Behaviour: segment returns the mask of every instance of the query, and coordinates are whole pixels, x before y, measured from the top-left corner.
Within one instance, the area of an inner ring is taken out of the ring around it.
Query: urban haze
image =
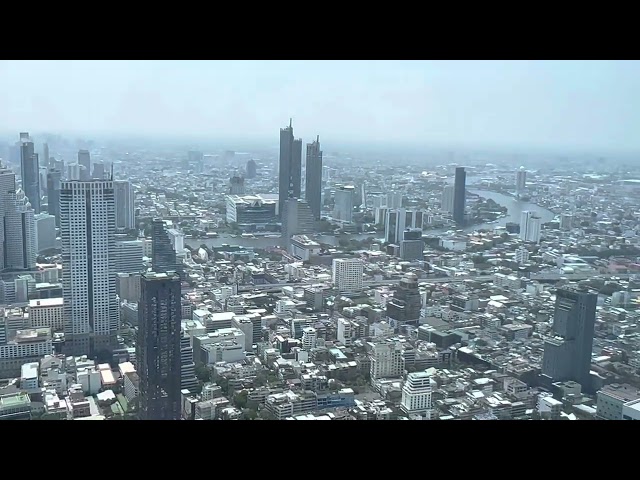
[[[640,420],[640,136],[640,63],[636,61],[0,61],[0,383],[0,420]]]

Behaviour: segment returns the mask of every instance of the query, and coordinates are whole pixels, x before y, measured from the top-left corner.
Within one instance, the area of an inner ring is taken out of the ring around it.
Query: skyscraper
[[[118,180],[114,182],[116,214],[116,229],[121,230],[131,230],[136,228],[135,217],[135,193],[130,181]]]
[[[34,151],[34,145],[26,132],[20,133],[21,139],[21,145],[20,149],[21,155],[21,169],[22,189],[30,202],[35,214],[40,213],[40,176],[38,155]]]
[[[528,242],[538,243],[540,239],[541,225],[541,218],[534,213],[536,212],[527,211],[523,211],[521,215],[520,230],[520,237],[523,241]]]
[[[46,168],[50,168],[50,159],[49,148],[48,143],[44,143],[43,146],[43,157],[42,166]]]
[[[321,214],[322,174],[323,173],[322,156],[322,151],[320,150],[319,135],[315,142],[307,144],[306,151],[306,170],[305,193],[305,197],[313,213],[316,220],[320,220]]]
[[[332,272],[332,278],[335,288],[342,293],[355,293],[361,291],[363,287],[363,280],[364,264],[360,259],[350,258],[339,258],[337,259],[333,259]]]
[[[520,167],[516,172],[516,194],[520,194],[525,190],[526,186],[526,179],[527,173],[524,167]]]
[[[422,239],[423,230],[418,228],[409,228],[404,230],[402,240],[400,243],[400,256],[402,260],[423,260],[424,258],[423,252],[424,248],[424,242]]]
[[[80,166],[80,180],[87,181],[91,179],[91,163],[90,152],[87,150],[79,150],[78,153],[78,162],[77,162]]]
[[[448,213],[453,213],[454,205],[454,185],[445,185],[443,189],[441,205],[442,210]]]
[[[280,130],[279,181],[279,213],[284,212],[284,203],[289,198],[301,198],[301,171],[302,143],[302,139],[294,139],[294,135],[291,120],[289,127]]]
[[[230,180],[229,195],[244,195],[245,191],[244,178],[236,175],[232,177],[231,176]]]
[[[60,227],[60,199],[61,177],[61,171],[51,168],[47,174],[47,202],[48,214],[55,216],[56,226]]]
[[[60,233],[62,248],[64,313],[65,317],[65,347],[70,355],[99,354],[110,351],[115,344],[119,323],[119,313],[116,295],[115,248],[115,205],[113,181],[65,181],[61,183],[60,198]]]
[[[140,380],[139,392],[140,400],[140,420],[180,420],[181,360],[181,280],[176,272],[162,273],[148,272],[141,275],[141,300],[139,304],[138,338],[136,348],[137,367]]]
[[[160,219],[155,219],[152,223],[152,270],[157,273],[161,273],[171,271],[181,273],[177,262],[176,253],[172,245],[171,240],[165,228],[164,222]]]
[[[103,162],[95,162],[93,166],[93,171],[92,178],[101,180],[105,179],[105,166]]]
[[[422,302],[418,282],[418,277],[413,273],[407,273],[401,280],[399,285],[396,287],[393,298],[388,301],[386,305],[386,313],[388,318],[392,321],[391,326],[395,327],[406,324],[417,325],[420,319]]]
[[[596,313],[597,295],[587,290],[571,286],[556,290],[556,299],[553,326],[553,337],[546,340],[544,347],[542,374],[555,382],[571,380],[580,383],[585,391],[592,389],[590,373]]]
[[[335,194],[335,200],[333,216],[333,219],[344,223],[351,223],[353,219],[353,211],[355,199],[355,194],[356,190],[354,186],[343,186],[336,189]]]
[[[256,177],[257,173],[257,165],[255,161],[256,160],[251,159],[247,162],[246,169],[246,178],[248,179],[252,179]]]
[[[453,212],[453,219],[459,226],[464,224],[466,192],[466,173],[464,167],[457,167],[455,173],[454,191]]]
[[[4,227],[4,268],[12,270],[25,270],[34,269],[36,264],[37,250],[34,211],[31,206],[23,191],[21,189],[8,192],[2,200],[5,204]]]
[[[385,241],[392,244],[399,244],[403,239],[403,233],[407,228],[423,230],[424,212],[421,210],[409,210],[402,208],[399,209],[387,210],[385,225]]]
[[[310,234],[314,232],[315,226],[315,219],[309,205],[306,201],[294,198],[289,198],[284,205],[284,211],[281,216],[282,222],[282,237],[285,247],[288,249],[290,245],[291,237],[295,235]]]

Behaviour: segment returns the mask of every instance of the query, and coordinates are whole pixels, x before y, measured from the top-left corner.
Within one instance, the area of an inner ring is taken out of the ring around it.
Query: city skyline
[[[273,128],[292,116],[301,139],[310,141],[320,132],[328,148],[339,145],[393,145],[406,148],[472,147],[566,149],[600,152],[638,152],[640,145],[631,126],[638,123],[640,88],[634,80],[640,72],[640,63],[631,61],[152,61],[0,61],[0,87],[16,94],[0,99],[0,105],[11,123],[0,123],[0,131],[13,131],[17,123],[36,133],[54,131],[84,135],[131,135],[236,141],[240,139],[271,144]],[[315,76],[306,75],[310,68]]]

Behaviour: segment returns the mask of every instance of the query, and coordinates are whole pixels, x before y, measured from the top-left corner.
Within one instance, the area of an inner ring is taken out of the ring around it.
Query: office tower
[[[453,213],[454,209],[454,193],[455,189],[453,185],[445,185],[443,189],[441,205],[442,210],[448,213]]]
[[[417,325],[421,315],[421,311],[422,301],[418,283],[418,277],[412,273],[407,273],[401,280],[399,284],[395,289],[393,298],[386,302],[386,314],[391,322],[391,326],[395,327],[406,324]]]
[[[141,275],[141,299],[139,306],[138,337],[136,347],[136,357],[138,373],[140,378],[139,393],[139,417],[143,420],[178,420],[180,416],[180,398],[182,365],[181,358],[181,277],[175,272],[162,273],[148,272]]]
[[[524,167],[520,167],[516,172],[516,193],[520,194],[521,193],[526,189],[526,179],[527,173]]]
[[[527,249],[523,247],[521,247],[515,250],[515,259],[518,264],[522,265],[528,262],[529,258],[529,253]]]
[[[436,383],[427,372],[415,372],[408,374],[402,389],[401,408],[407,415],[419,415],[430,419],[432,411],[432,393],[437,387]]]
[[[466,194],[466,173],[464,167],[457,167],[455,172],[454,193],[453,218],[456,223],[461,226],[464,225]]]
[[[157,273],[172,271],[176,271],[181,274],[181,270],[177,262],[176,253],[171,243],[171,240],[165,228],[164,222],[160,219],[155,219],[152,223],[152,270]]]
[[[424,243],[422,239],[422,229],[409,228],[404,230],[403,234],[403,238],[400,244],[400,256],[402,260],[422,260],[424,257],[423,253],[424,249]]]
[[[306,201],[294,198],[289,198],[284,204],[284,211],[281,216],[282,220],[282,239],[286,248],[289,249],[292,236],[299,235],[310,234],[314,232],[315,226],[315,219],[310,207]]]
[[[385,226],[386,226],[387,216],[387,214],[389,210],[387,207],[376,207],[374,210],[374,220],[376,225]]]
[[[402,343],[396,339],[390,339],[373,344],[370,355],[370,375],[373,380],[384,378],[397,378],[402,376],[404,372],[404,363]]]
[[[60,198],[61,176],[61,171],[56,169],[50,169],[47,175],[47,204],[48,214],[55,216],[56,226],[60,227]]]
[[[199,385],[199,381],[195,373],[195,365],[193,355],[193,349],[190,343],[190,335],[185,335],[182,331],[180,341],[181,377],[180,390],[186,389],[191,392],[195,392]]]
[[[230,178],[230,182],[229,195],[244,195],[245,191],[244,178],[238,176],[234,176]]]
[[[377,195],[372,198],[372,207],[373,209],[382,208],[386,207],[387,203],[387,195]]]
[[[355,186],[341,186],[336,189],[335,194],[335,201],[333,215],[334,220],[344,223],[352,223],[353,217],[353,211],[355,199]]]
[[[279,211],[281,215],[284,211],[284,205],[286,200],[290,198],[301,198],[301,171],[302,143],[302,139],[294,139],[294,135],[291,120],[289,127],[280,130],[279,180]]]
[[[14,191],[9,191],[2,200],[4,204],[4,250],[4,268],[8,270],[27,270],[35,268],[37,254],[34,212],[27,197],[21,189]]]
[[[571,230],[573,226],[573,215],[569,214],[562,214],[560,220],[560,229],[563,230]]]
[[[92,178],[95,179],[101,180],[105,179],[105,166],[103,162],[95,162],[93,166],[93,173]]]
[[[43,148],[42,167],[49,169],[51,160],[50,158],[48,142],[43,144]]]
[[[387,199],[386,206],[391,209],[397,209],[402,208],[403,197],[402,193],[396,192],[394,193],[388,193],[387,195]]]
[[[596,313],[597,294],[575,287],[574,286],[556,289],[556,299],[553,324],[553,336],[546,340],[544,347],[542,374],[555,382],[571,380],[580,383],[585,391],[591,389],[590,372]]]
[[[4,270],[5,266],[6,248],[6,242],[5,238],[6,232],[4,224],[5,224],[4,218],[10,210],[9,205],[9,192],[14,192],[16,189],[15,175],[12,170],[4,166],[0,163],[0,271]]]
[[[115,203],[113,181],[65,181],[61,183],[60,198],[60,234],[62,247],[63,281],[63,291],[65,314],[65,347],[70,355],[103,354],[110,351],[115,346],[117,333],[119,326],[119,311],[116,296],[115,247]]]
[[[407,228],[423,230],[424,212],[420,210],[409,210],[401,208],[402,209],[391,209],[387,210],[385,226],[385,241],[392,244],[400,244],[403,238],[403,233]]]
[[[115,247],[115,268],[116,273],[140,273],[143,269],[143,242],[140,240],[125,240],[123,241],[116,241]]]
[[[114,182],[116,214],[116,229],[121,231],[126,230],[131,230],[136,228],[135,217],[135,193],[132,184],[128,181],[118,180]]]
[[[47,178],[48,168],[45,166],[40,166],[39,169],[39,178],[40,192],[40,196],[41,198],[47,194]],[[41,203],[41,209],[44,209],[44,207]]]
[[[83,167],[77,163],[67,164],[67,180],[71,181],[74,180],[80,181],[83,174],[82,172],[84,167]]]
[[[315,142],[307,144],[306,157],[306,170],[305,193],[305,197],[310,206],[316,220],[320,220],[321,214],[322,178],[323,169],[322,162],[322,152],[320,149],[319,137],[318,135]]]
[[[534,213],[536,212],[527,211],[523,211],[521,215],[520,230],[520,237],[523,241],[528,242],[538,243],[540,239],[541,225],[541,218]]]
[[[335,287],[340,293],[356,293],[361,291],[363,287],[363,282],[364,264],[360,259],[348,258],[339,258],[337,259],[333,259],[332,272],[332,280]]]
[[[257,173],[257,165],[255,161],[256,160],[251,159],[247,162],[246,169],[246,178],[249,179],[253,179],[256,177]]]
[[[37,253],[41,253],[56,248],[56,220],[55,216],[45,213],[41,213],[34,216],[35,224],[36,246]]]
[[[21,139],[21,145],[20,149],[21,155],[21,173],[22,189],[29,200],[35,214],[40,213],[40,181],[39,160],[38,156],[34,151],[34,145],[26,132],[20,133]]]
[[[91,179],[91,161],[90,152],[87,150],[78,150],[78,164],[81,167],[80,172],[80,176],[81,176],[80,180],[87,181]]]

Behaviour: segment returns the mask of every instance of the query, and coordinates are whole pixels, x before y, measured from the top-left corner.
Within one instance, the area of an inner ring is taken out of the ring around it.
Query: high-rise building
[[[421,314],[422,299],[418,283],[418,277],[413,273],[407,273],[401,280],[395,290],[393,298],[386,302],[386,314],[394,328],[405,324],[416,325],[418,324]]]
[[[20,149],[21,155],[21,171],[22,189],[30,202],[35,214],[40,213],[40,180],[39,159],[34,150],[34,144],[26,132],[20,133],[21,139],[21,145]]]
[[[143,260],[143,242],[140,240],[123,240],[121,241],[116,241],[115,258],[116,258],[115,265],[116,273],[139,273],[144,269]]]
[[[181,270],[177,262],[176,253],[172,245],[171,240],[165,228],[164,222],[160,219],[155,219],[152,223],[152,271],[159,273],[171,271],[176,271],[181,274]]]
[[[387,201],[386,206],[391,209],[397,209],[402,208],[403,197],[402,193],[398,192],[393,192],[395,193],[388,193],[386,197],[387,197]]]
[[[6,193],[2,201],[4,205],[4,223],[3,227],[4,257],[4,268],[8,270],[29,270],[35,268],[37,253],[37,242],[36,237],[34,211],[23,191],[19,190]]]
[[[394,244],[399,244],[403,238],[403,233],[407,228],[423,230],[424,212],[420,210],[409,210],[401,208],[402,209],[391,209],[387,210],[387,215],[385,225],[385,241]]]
[[[281,215],[284,213],[284,203],[288,198],[301,198],[301,173],[302,143],[302,139],[294,139],[294,135],[291,120],[288,127],[280,130],[280,145],[279,168],[279,211]]]
[[[42,166],[49,169],[51,160],[50,156],[48,143],[44,143],[43,146],[43,151]]]
[[[518,264],[522,265],[528,262],[529,258],[529,252],[526,248],[522,247],[519,248],[515,250],[515,259]]]
[[[433,390],[437,387],[436,383],[427,372],[416,372],[408,374],[402,389],[401,409],[409,415],[418,415],[430,419],[432,411],[432,396]]]
[[[404,230],[403,234],[403,238],[400,244],[400,256],[402,260],[422,260],[424,257],[423,253],[424,249],[424,242],[422,239],[422,229],[418,228],[409,228]]]
[[[140,380],[139,391],[140,400],[139,404],[140,420],[180,420],[180,398],[182,365],[181,358],[181,277],[175,272],[162,273],[146,272],[141,276],[141,299],[139,306],[138,337],[136,347],[137,368]]]
[[[5,268],[6,246],[5,236],[6,232],[4,224],[4,219],[9,209],[8,196],[10,192],[14,192],[16,189],[15,174],[11,169],[3,166],[0,161],[0,272]]]
[[[239,176],[234,176],[230,178],[230,182],[229,195],[244,195],[245,191],[244,178]]]
[[[247,162],[246,171],[246,178],[249,179],[254,179],[257,175],[257,165],[255,161],[256,160],[251,159]]]
[[[340,293],[356,293],[361,291],[363,287],[363,282],[364,264],[360,259],[348,258],[338,258],[333,259],[332,272],[332,280],[335,287]]]
[[[195,364],[193,356],[193,348],[190,343],[190,335],[185,335],[182,331],[180,340],[181,364],[181,381],[180,386],[181,390],[186,389],[194,393],[200,383],[195,373]]]
[[[333,219],[345,223],[351,223],[353,220],[353,210],[355,202],[355,194],[356,190],[354,186],[341,186],[336,189],[335,194],[335,202],[333,215]]]
[[[463,225],[465,217],[466,189],[466,173],[464,167],[457,167],[455,172],[453,216],[454,221],[459,225]]]
[[[521,166],[516,172],[516,193],[520,194],[525,191],[526,187],[526,179],[527,173],[524,167]]]
[[[105,178],[105,166],[103,162],[95,162],[93,166],[93,172],[92,177],[93,179],[104,180]]]
[[[45,213],[41,213],[34,216],[35,223],[36,245],[36,252],[41,253],[56,248],[56,218],[52,215]]]
[[[320,149],[319,135],[315,142],[307,144],[306,149],[306,170],[305,197],[310,206],[316,220],[320,220],[321,214],[322,178],[323,169],[322,160],[322,152]]]
[[[571,380],[581,384],[584,391],[592,389],[590,373],[596,314],[597,295],[579,287],[565,287],[556,290],[556,299],[553,324],[553,337],[548,338],[545,343],[542,367],[542,374],[555,382]]]
[[[537,243],[540,241],[541,229],[541,218],[534,213],[536,212],[527,211],[523,211],[521,215],[520,230],[520,237],[523,241]]]
[[[306,201],[294,198],[290,198],[284,204],[284,211],[282,215],[282,237],[285,247],[289,248],[291,239],[295,235],[303,235],[313,233],[315,228],[315,219],[310,207]]]
[[[78,150],[78,165],[80,165],[80,180],[87,181],[91,179],[91,161],[90,152],[87,150]]]
[[[398,340],[389,339],[385,341],[371,344],[370,357],[370,377],[375,380],[385,378],[397,378],[403,376],[405,364],[404,363],[402,343]]]
[[[67,180],[71,181],[74,180],[80,181],[83,176],[83,168],[80,164],[76,163],[72,163],[67,165]]]
[[[56,226],[60,227],[60,199],[61,177],[61,171],[56,169],[50,169],[47,174],[47,202],[48,214],[55,216]]]
[[[573,215],[569,214],[562,214],[560,220],[560,229],[565,230],[570,230],[573,226]]]
[[[454,195],[455,189],[454,185],[445,185],[443,189],[441,204],[442,211],[449,213],[453,213],[454,207]]]
[[[116,230],[131,230],[136,228],[135,217],[135,193],[132,184],[128,181],[118,180],[114,182],[116,213]]]
[[[62,246],[63,282],[63,291],[65,315],[65,347],[71,355],[92,355],[110,351],[115,346],[119,322],[119,312],[116,294],[115,247],[115,203],[113,181],[65,181],[61,183],[60,198],[60,234]]]

